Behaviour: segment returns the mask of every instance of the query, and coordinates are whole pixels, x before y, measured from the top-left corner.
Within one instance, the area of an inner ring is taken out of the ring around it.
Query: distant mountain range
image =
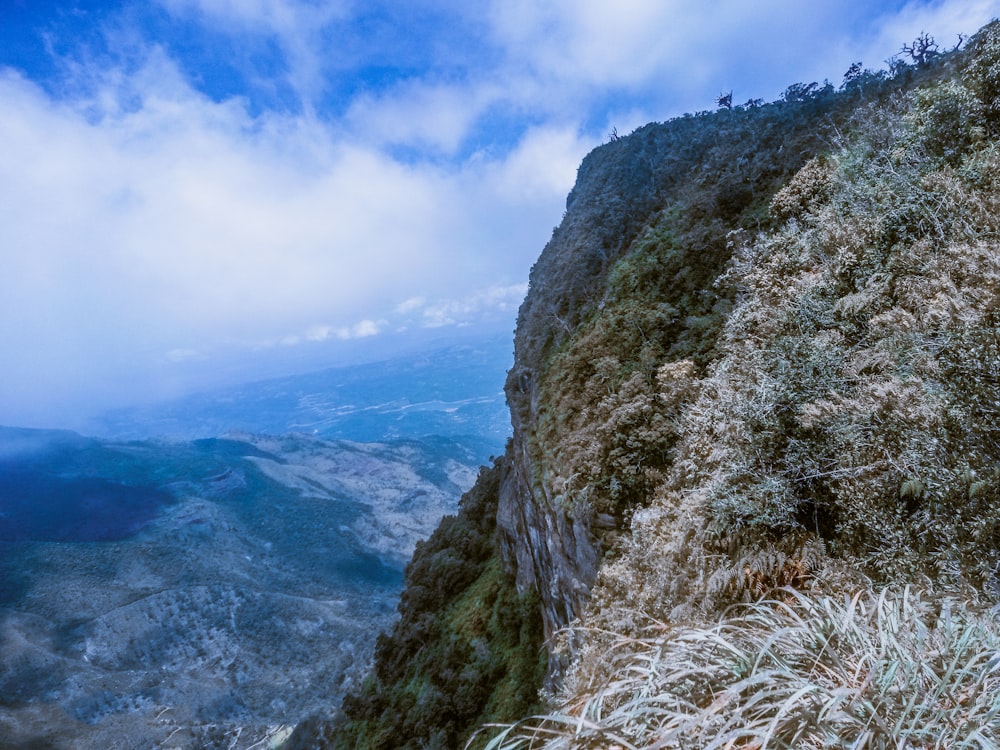
[[[86,431],[96,436],[117,439],[140,439],[156,436],[185,439],[219,436],[234,431],[278,435],[295,432],[328,439],[346,439],[360,442],[423,438],[430,435],[457,438],[475,450],[481,462],[501,452],[512,428],[502,388],[505,374],[512,361],[512,342],[504,336],[474,344],[463,344],[375,363],[336,368],[223,388],[166,402],[112,411],[93,421]]]

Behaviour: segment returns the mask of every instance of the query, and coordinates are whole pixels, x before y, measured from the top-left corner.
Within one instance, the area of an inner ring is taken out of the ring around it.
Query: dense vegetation
[[[684,386],[723,354],[718,340],[743,284],[730,267],[733,252],[747,237],[764,235],[787,219],[788,189],[775,207],[773,197],[803,170],[799,183],[815,175],[838,139],[881,103],[904,94],[934,74],[931,70],[904,67],[891,79],[884,73],[854,71],[838,92],[830,85],[794,84],[778,102],[725,109],[642,127],[628,138],[646,141],[648,150],[665,154],[655,166],[658,198],[647,219],[592,291],[589,303],[578,303],[580,321],[569,335],[560,335],[560,325],[551,326],[539,391],[546,408],[532,441],[535,455],[549,485],[570,504],[585,503],[623,519],[648,498],[670,461],[670,451],[677,437],[676,411],[692,393]]]
[[[990,610],[1000,594],[1000,24],[992,24],[955,51],[943,53],[924,35],[883,73],[852,66],[841,85],[795,84],[775,103],[719,101],[720,110],[644,127],[597,150],[585,159],[563,223],[532,273],[532,289],[521,313],[508,394],[538,497],[589,521],[604,559],[581,620],[546,646],[570,669],[549,714],[495,735],[490,747],[621,748],[995,746],[1000,740],[997,624]],[[445,525],[411,566],[399,629],[379,646],[376,669],[366,689],[345,704],[350,733],[336,735],[342,747],[460,747],[476,720],[512,720],[529,712],[545,667],[537,661],[540,630],[528,596],[516,598],[496,553],[492,517],[498,467],[484,474],[458,518]]]
[[[554,350],[542,388],[557,406],[534,440],[551,484],[563,482],[565,502],[621,515],[626,522],[601,570],[584,621],[564,642],[573,660],[561,709],[498,738],[495,747],[995,747],[1000,737],[996,615],[989,608],[1000,596],[1000,117],[1000,26],[993,23],[963,49],[895,66],[895,77],[868,76],[864,93],[850,93],[854,78],[838,96],[853,104],[848,114],[832,106],[828,138],[768,200],[766,215],[716,212],[716,239],[692,240],[691,216],[682,210],[660,213],[610,270],[603,304]],[[686,300],[678,270],[707,278],[700,309]],[[931,603],[914,609],[897,589],[910,584]],[[733,603],[769,597],[777,601],[733,611]],[[869,603],[834,612],[845,595]],[[680,264],[670,258],[692,246]]]
[[[290,747],[310,747],[322,736],[331,747],[394,750],[459,747],[482,723],[526,715],[540,707],[537,691],[545,672],[545,654],[535,597],[516,593],[511,577],[502,568],[496,550],[495,526],[501,467],[483,468],[477,485],[463,497],[458,515],[446,517],[431,537],[419,545],[406,571],[406,587],[399,607],[400,619],[391,634],[378,636],[375,668],[365,684],[343,702],[343,716],[331,727],[301,726]]]

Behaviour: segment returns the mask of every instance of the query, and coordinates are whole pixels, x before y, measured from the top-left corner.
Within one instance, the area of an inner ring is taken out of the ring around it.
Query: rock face
[[[518,590],[536,589],[540,595],[546,640],[556,631],[579,615],[597,571],[599,552],[587,517],[579,513],[568,513],[554,503],[541,484],[533,489],[530,482],[532,461],[523,440],[515,438],[513,460],[501,486],[497,520],[505,563],[514,568]]]
[[[652,124],[627,138],[616,140],[590,153],[579,167],[577,184],[567,199],[567,213],[530,273],[530,289],[520,309],[515,339],[515,362],[505,386],[514,432],[508,455],[511,468],[502,485],[498,513],[502,553],[506,563],[515,570],[518,587],[538,589],[547,637],[579,615],[596,574],[600,553],[588,514],[560,508],[538,470],[531,439],[543,405],[539,400],[538,377],[544,371],[549,353],[574,332],[599,299],[610,266],[619,258],[651,214],[657,211],[672,174],[656,167],[658,152],[664,148],[664,129]]]

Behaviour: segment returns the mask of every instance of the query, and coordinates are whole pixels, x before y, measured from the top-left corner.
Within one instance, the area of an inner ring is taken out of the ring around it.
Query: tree
[[[904,44],[902,47],[902,52],[910,57],[916,65],[923,65],[931,59],[939,54],[939,45],[935,42],[934,38],[925,32],[923,32],[909,45]]]
[[[859,61],[851,64],[851,65],[844,75],[842,87],[844,90],[852,84],[859,80],[862,76],[864,72],[862,63]]]
[[[819,83],[813,82],[808,84],[802,83],[796,83],[789,86],[782,95],[785,102],[803,102],[815,97],[819,90]]]

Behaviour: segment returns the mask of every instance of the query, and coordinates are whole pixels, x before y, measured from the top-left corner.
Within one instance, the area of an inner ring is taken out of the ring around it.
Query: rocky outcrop
[[[560,508],[538,473],[530,439],[543,406],[539,399],[538,378],[544,371],[548,354],[573,333],[599,301],[608,271],[659,207],[674,175],[664,168],[660,152],[669,146],[667,128],[651,124],[626,138],[618,139],[590,153],[580,166],[576,185],[568,197],[566,215],[531,271],[529,291],[521,307],[515,337],[515,363],[508,376],[506,391],[513,427],[513,439],[508,451],[510,469],[501,486],[498,516],[503,559],[515,572],[519,590],[536,589],[540,595],[547,637],[579,615],[597,571],[600,550],[587,513]]]
[[[515,571],[518,590],[537,590],[542,604],[542,615],[546,641],[559,628],[567,624],[579,615],[597,571],[599,556],[598,545],[591,531],[589,517],[583,513],[564,510],[547,494],[543,483],[532,488],[530,475],[533,465],[523,437],[512,442],[509,467],[501,485],[497,518],[504,562]]]
[[[682,251],[690,257],[681,266],[706,265],[705,279],[679,278],[678,287],[695,285],[698,289],[682,289],[675,294],[704,294],[728,260],[727,233],[759,220],[760,209],[778,187],[824,144],[825,126],[849,108],[851,100],[826,93],[808,101],[682,117],[665,123],[652,123],[596,149],[583,160],[562,221],[531,271],[529,291],[521,307],[515,337],[515,360],[505,386],[514,437],[509,449],[510,473],[502,484],[498,514],[502,554],[507,565],[516,572],[519,589],[538,589],[547,635],[567,625],[582,612],[601,559],[600,532],[587,509],[562,507],[548,482],[537,435],[539,420],[551,406],[542,396],[541,382],[566,377],[550,364],[553,354],[573,341],[587,321],[602,315],[609,300],[608,279],[615,264],[635,251],[643,232],[653,225],[673,223],[690,238]]]

